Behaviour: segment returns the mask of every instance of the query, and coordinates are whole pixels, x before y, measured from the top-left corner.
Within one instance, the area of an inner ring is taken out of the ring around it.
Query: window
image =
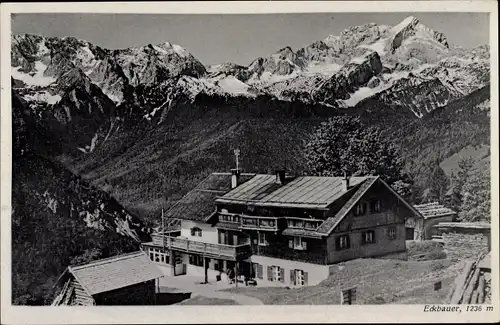
[[[253,263],[255,277],[259,279],[263,279],[263,267],[262,265],[257,263]]]
[[[284,282],[284,275],[285,271],[284,268],[280,268],[279,266],[268,266],[267,269],[267,275],[268,281],[276,281],[285,283]]]
[[[350,247],[349,236],[347,235],[342,235],[338,237],[337,236],[336,245],[336,249],[339,250],[346,249]]]
[[[360,216],[365,214],[366,212],[366,203],[362,202],[360,203],[359,203],[355,206],[354,213],[355,216]]]
[[[290,283],[293,285],[302,286],[307,285],[307,281],[308,275],[306,271],[295,269],[297,270],[290,270]]]
[[[215,259],[214,258],[213,269],[217,271],[222,271],[220,272],[224,271],[223,268],[223,260]]]
[[[168,264],[169,264],[169,256],[168,252],[164,252],[162,249],[156,248],[151,248],[153,247],[149,248],[149,256],[151,260],[157,263]]]
[[[371,231],[362,232],[362,244],[367,244],[376,242],[375,241],[375,233],[373,230],[369,230]]]
[[[381,201],[377,199],[372,199],[370,202],[370,208],[371,212],[372,212],[376,213],[381,212]]]
[[[294,249],[297,250],[305,250],[307,249],[307,245],[305,241],[303,241],[302,237],[293,237],[293,239],[289,240],[289,247]]]
[[[203,266],[203,257],[199,255],[194,254],[190,254],[189,257],[189,264],[192,265],[199,266]]]
[[[389,239],[393,240],[396,239],[397,234],[396,229],[396,227],[390,227],[388,230],[388,235]]]
[[[267,246],[268,244],[267,238],[267,234],[265,233],[258,233],[258,244],[261,246]]]
[[[192,229],[191,227],[191,236],[195,236],[202,237],[202,229],[201,229],[197,227],[193,227]]]

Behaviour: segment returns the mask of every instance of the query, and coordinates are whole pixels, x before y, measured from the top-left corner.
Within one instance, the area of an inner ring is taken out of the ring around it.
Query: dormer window
[[[364,202],[359,202],[355,207],[353,212],[355,216],[361,216],[365,214],[366,212],[366,203]]]
[[[202,236],[202,229],[201,229],[197,227],[193,227],[192,229],[191,227],[191,236],[203,237]]]

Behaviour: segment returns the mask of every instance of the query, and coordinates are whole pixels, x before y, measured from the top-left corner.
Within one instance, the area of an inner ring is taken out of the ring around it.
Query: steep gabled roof
[[[129,253],[95,261],[84,265],[76,266],[69,266],[66,271],[72,274],[75,278],[89,295],[94,295],[99,293],[106,292],[163,277],[163,273],[160,270],[149,258],[143,251]]]
[[[395,191],[384,181],[380,177],[376,176],[373,176],[368,178],[366,182],[362,183],[353,195],[336,214],[335,216],[327,218],[320,226],[316,231],[324,235],[329,235],[340,223],[363,196],[377,181],[384,185],[385,187],[413,212],[417,215],[421,217],[420,213],[410,204]]]
[[[344,188],[342,182],[342,177],[333,177],[305,176],[297,177],[283,184],[276,183],[275,179],[276,175],[258,174],[246,183],[235,188],[215,201],[218,203],[233,203],[252,204],[256,206],[264,206],[319,209],[325,209],[331,204],[340,198],[347,192]],[[356,186],[364,182],[369,177],[351,177],[350,182],[351,186]]]
[[[215,211],[215,201],[218,197],[222,196],[231,190],[231,173],[213,173],[208,176],[193,189],[185,195],[182,199],[178,201],[167,211],[165,215],[167,218],[187,220],[198,221],[206,221],[209,216]],[[253,178],[256,174],[242,173],[239,179],[240,184],[244,183]]]
[[[353,195],[336,214],[335,216],[327,218],[318,228],[316,232],[326,235],[330,234],[337,226],[361,198],[376,181],[379,177],[371,177],[370,179],[359,186],[359,187]]]

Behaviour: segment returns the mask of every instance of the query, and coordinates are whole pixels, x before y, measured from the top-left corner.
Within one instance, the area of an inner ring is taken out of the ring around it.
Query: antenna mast
[[[240,151],[239,149],[235,149],[234,152],[236,163],[236,168],[238,171],[239,167],[239,159]]]

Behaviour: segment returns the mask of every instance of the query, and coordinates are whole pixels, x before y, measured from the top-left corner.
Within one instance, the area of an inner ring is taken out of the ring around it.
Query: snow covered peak
[[[441,33],[433,30],[424,25],[416,18],[412,16],[409,16],[391,29],[391,36],[389,44],[390,45],[392,52],[402,45],[405,41],[416,42],[426,45],[430,42],[436,43],[433,45],[442,46],[448,49],[449,47],[446,37]]]
[[[393,27],[391,31],[394,33],[397,33],[401,31],[406,28],[410,28],[416,26],[419,22],[419,21],[416,17],[412,16],[410,16],[406,18],[398,24]]]
[[[154,47],[156,50],[160,52],[167,53],[173,52],[183,58],[189,57],[191,55],[187,50],[180,46],[176,44],[173,44],[169,42],[165,42],[152,47]]]

